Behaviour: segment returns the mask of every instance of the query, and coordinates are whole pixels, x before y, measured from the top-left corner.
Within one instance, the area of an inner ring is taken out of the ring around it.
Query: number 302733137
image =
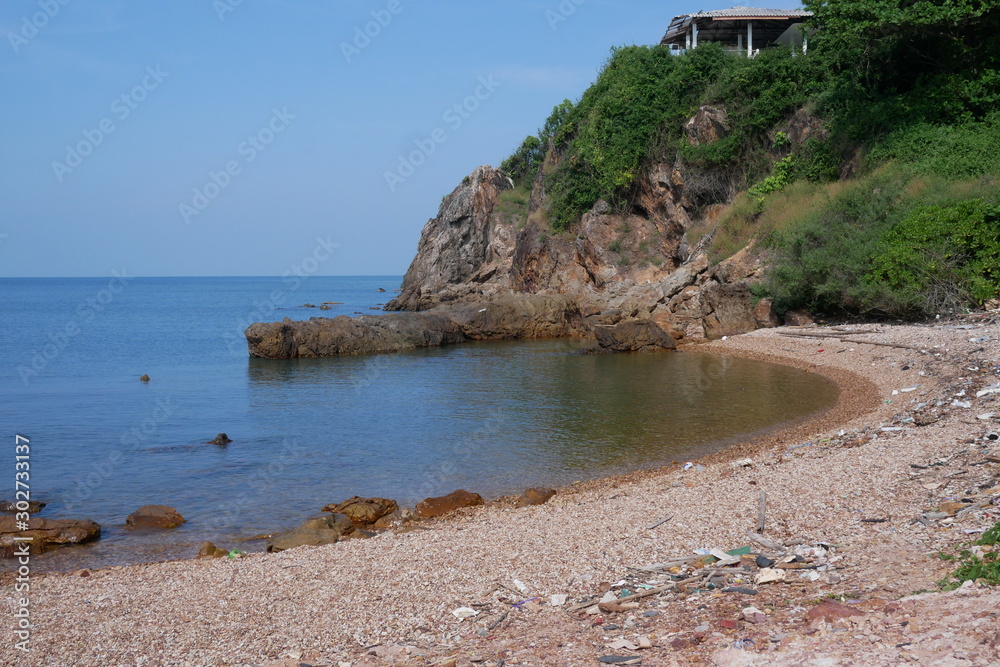
[[[16,435],[15,448],[15,500],[14,507],[17,512],[15,519],[18,523],[27,522],[29,516],[30,486],[30,440],[24,436]],[[19,525],[22,530],[27,528]]]

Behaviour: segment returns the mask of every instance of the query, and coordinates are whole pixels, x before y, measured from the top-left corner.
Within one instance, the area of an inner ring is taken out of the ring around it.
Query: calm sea
[[[228,548],[262,549],[263,543],[240,540],[293,526],[325,505],[353,495],[385,495],[406,504],[463,487],[491,497],[536,485],[555,485],[694,457],[746,435],[819,411],[836,401],[837,387],[816,376],[780,366],[691,352],[655,355],[580,356],[578,342],[561,340],[474,344],[380,356],[281,361],[249,359],[242,331],[250,322],[370,313],[394,294],[401,277],[311,277],[296,283],[271,278],[0,279],[0,306],[5,330],[0,340],[0,438],[0,489],[0,498],[13,498],[15,434],[31,439],[31,497],[49,503],[42,516],[92,519],[103,525],[103,540],[92,546],[60,550],[33,560],[36,569],[60,569],[191,557],[206,538]],[[163,534],[131,535],[122,530],[126,515],[145,504],[171,504],[188,519],[183,527]],[[225,448],[204,444],[223,431],[234,441]],[[300,306],[335,301],[326,312]]]

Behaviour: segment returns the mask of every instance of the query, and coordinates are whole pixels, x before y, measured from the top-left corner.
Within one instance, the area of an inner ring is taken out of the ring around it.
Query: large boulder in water
[[[184,517],[172,507],[164,505],[147,505],[140,508],[128,516],[126,520],[126,530],[165,530],[175,528],[186,522]]]
[[[15,556],[14,550],[18,544],[30,544],[30,553],[37,554],[57,546],[81,544],[99,539],[101,532],[101,526],[92,520],[79,520],[69,519],[63,520],[32,517],[27,520],[28,529],[20,529],[15,516],[1,516],[0,521],[0,548],[7,557]],[[14,538],[33,538],[30,543],[17,540]]]
[[[622,322],[611,326],[595,326],[593,330],[597,341],[597,347],[590,350],[592,352],[621,352],[671,350],[676,347],[676,342],[671,336],[652,320],[634,320]]]

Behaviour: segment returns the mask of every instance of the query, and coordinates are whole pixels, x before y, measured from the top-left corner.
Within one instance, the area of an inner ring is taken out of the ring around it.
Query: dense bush
[[[904,317],[925,317],[983,303],[1000,293],[1000,209],[996,204],[1000,187],[989,182],[959,182],[915,176],[912,170],[888,168],[854,182],[823,205],[783,229],[774,231],[764,242],[772,254],[772,264],[762,292],[774,297],[779,309],[803,308],[826,313],[856,312]]]
[[[920,316],[943,312],[952,312],[969,305],[980,305],[1000,294],[1000,206],[978,199],[942,206],[926,206],[917,208],[890,229],[881,240],[881,248],[872,259],[872,267],[866,279],[882,285],[892,300],[888,302],[899,314]]]
[[[868,156],[868,162],[875,165],[891,161],[909,164],[922,173],[959,179],[989,174],[1000,175],[1000,112],[994,112],[980,121],[973,121],[955,125],[935,125],[928,123],[921,123],[897,129],[875,144]]]
[[[548,177],[547,184],[551,197],[550,223],[557,230],[566,229],[599,199],[603,198],[616,205],[627,199],[630,188],[652,145],[663,132],[678,136],[684,121],[692,112],[705,89],[734,59],[715,46],[698,49],[683,57],[672,56],[664,47],[635,47],[613,48],[612,55],[596,81],[562,120],[559,131],[554,138],[554,146],[562,155],[561,165]]]

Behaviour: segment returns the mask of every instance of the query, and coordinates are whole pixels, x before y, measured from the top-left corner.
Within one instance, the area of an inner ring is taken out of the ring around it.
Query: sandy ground
[[[842,328],[764,330],[710,344],[709,350],[780,360],[830,376],[842,387],[840,404],[821,418],[710,457],[686,471],[680,465],[568,487],[543,506],[520,508],[502,500],[397,534],[233,560],[177,562],[39,577],[31,581],[31,653],[16,651],[9,632],[0,647],[0,663],[7,665],[459,665],[584,665],[621,664],[666,665],[1000,665],[1000,591],[972,583],[951,593],[927,593],[952,567],[936,555],[973,539],[1000,518],[1000,466],[984,457],[1000,453],[989,433],[1000,428],[1000,393],[976,394],[1000,380],[1000,327],[971,318],[932,326],[857,326]],[[695,549],[749,547],[752,552],[730,568],[691,562]],[[788,569],[768,568],[784,580],[758,583],[757,553]],[[758,527],[761,490],[766,492],[764,535],[770,547],[747,538]],[[7,623],[14,625],[15,592],[9,584],[4,590]],[[849,339],[790,337],[819,331],[844,336],[860,330]],[[453,612],[465,606],[477,614],[461,621]],[[906,346],[869,345],[862,340]]]

